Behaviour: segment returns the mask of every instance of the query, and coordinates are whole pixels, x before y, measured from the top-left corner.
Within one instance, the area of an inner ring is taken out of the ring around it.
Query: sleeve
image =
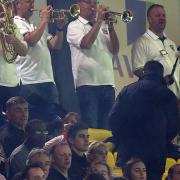
[[[29,32],[31,32],[29,28],[25,22],[19,19],[15,19],[14,17],[14,22],[21,35],[23,35]]]
[[[77,47],[80,48],[81,42],[84,36],[84,27],[85,29],[84,25],[81,25],[75,22],[73,22],[69,24],[67,31],[67,40],[69,44],[72,44]]]
[[[147,44],[144,38],[141,38],[139,39],[134,43],[131,51],[132,59],[132,66],[133,72],[141,68],[143,68],[145,63],[146,63],[147,59]]]

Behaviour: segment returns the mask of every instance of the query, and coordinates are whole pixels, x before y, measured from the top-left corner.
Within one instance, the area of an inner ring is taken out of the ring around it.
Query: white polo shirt
[[[84,85],[92,85],[96,86],[101,85],[110,85],[114,86],[114,78],[112,60],[112,55],[108,49],[107,45],[109,40],[109,34],[108,36],[107,26],[103,28],[101,28],[97,37],[90,49],[82,49],[80,46],[83,37],[90,31],[92,27],[89,25],[87,20],[81,17],[78,18],[78,19],[70,23],[67,30],[67,40],[70,46],[71,53],[72,67],[73,74],[76,87],[78,87]]]
[[[53,72],[52,68],[50,52],[48,46],[47,47],[47,42],[52,36],[50,35],[46,32],[44,32],[41,38],[33,48],[29,46],[28,53],[25,57],[18,56],[16,60],[17,70],[20,77],[23,85],[47,82],[54,82]],[[36,27],[32,24],[31,24],[23,18],[16,16],[15,15],[14,20],[15,23],[19,29],[21,34],[23,35],[29,32],[30,32],[34,31]]]
[[[0,86],[11,87],[16,87],[20,81],[19,77],[17,76],[17,72],[15,63],[7,63],[4,59],[3,55],[2,46],[0,42]],[[27,44],[24,40],[23,42],[23,38],[21,34],[20,34],[18,29],[16,27],[15,31],[15,35],[27,48]]]
[[[133,71],[135,71],[143,67],[144,67],[145,63],[150,60],[156,60],[160,62],[163,65],[164,69],[164,76],[165,76],[171,73],[174,64],[176,60],[176,44],[164,35],[166,38],[164,41],[164,45],[157,35],[155,35],[152,31],[148,30],[147,31],[147,32],[138,39],[137,40],[134,44],[132,48],[132,65]],[[179,61],[174,75],[176,80],[177,81],[168,87],[176,94],[179,99],[180,97],[180,91],[179,87],[180,83],[180,65]],[[165,55],[162,54],[162,49],[164,53],[165,51]]]

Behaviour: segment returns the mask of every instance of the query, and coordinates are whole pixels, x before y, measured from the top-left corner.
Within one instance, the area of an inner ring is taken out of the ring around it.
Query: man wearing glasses
[[[25,141],[13,151],[10,157],[9,161],[8,174],[8,178],[10,178],[10,179],[17,173],[21,171],[25,168],[26,162],[27,157],[30,151],[34,148],[42,148],[44,145],[46,141],[46,137],[48,133],[47,129],[46,131],[46,126],[44,122],[43,121],[38,119],[33,119],[35,120],[31,120],[27,125],[25,129],[26,137]]]

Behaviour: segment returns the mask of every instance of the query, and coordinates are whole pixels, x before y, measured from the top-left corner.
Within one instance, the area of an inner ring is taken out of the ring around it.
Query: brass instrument
[[[0,34],[0,39],[2,46],[3,56],[6,62],[9,63],[13,63],[15,60],[17,56],[17,53],[16,53],[13,45],[6,42],[5,38],[5,34],[15,34],[15,28],[13,18],[13,5],[12,1],[8,0],[0,0]]]
[[[105,22],[110,23],[117,23],[117,16],[119,16],[123,22],[128,23],[132,21],[133,19],[133,15],[131,11],[127,10],[122,13],[110,11],[109,10],[105,16]]]
[[[53,23],[58,20],[63,19],[68,15],[66,14],[70,14],[70,16],[75,18],[76,17],[80,14],[80,6],[79,8],[78,4],[74,4],[72,5],[71,5],[69,9],[54,9],[50,12],[50,16],[49,21],[51,23]],[[32,9],[32,11],[39,11],[40,13],[40,10],[36,9]]]

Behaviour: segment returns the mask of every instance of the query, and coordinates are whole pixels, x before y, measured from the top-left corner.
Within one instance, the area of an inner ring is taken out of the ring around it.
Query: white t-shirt
[[[148,30],[147,30],[147,32],[138,39],[137,40],[134,44],[132,48],[132,65],[133,71],[135,71],[143,67],[147,61],[153,60],[157,60],[158,61],[163,65],[164,69],[164,76],[165,76],[170,74],[173,68],[173,66],[176,60],[176,44],[164,35],[166,38],[164,41],[164,45],[157,35],[155,35],[152,31]],[[172,84],[172,85],[168,87],[176,94],[179,99],[180,97],[180,91],[179,87],[180,83],[180,63],[178,62],[175,73],[174,74],[176,82]],[[162,53],[164,54],[166,55],[162,55]]]
[[[18,75],[17,77],[17,72],[15,63],[8,63],[4,60],[2,46],[0,42],[0,86],[10,87],[14,87],[17,86],[20,81]],[[24,40],[23,42],[23,36],[20,34],[18,29],[16,27],[15,29],[15,35],[27,48],[27,44]]]
[[[89,32],[92,27],[88,24],[88,21],[81,17],[78,18],[78,19],[70,23],[68,27],[67,34],[67,40],[70,46],[71,53],[72,67],[73,74],[76,87],[78,87],[84,85],[95,85],[93,86],[102,85],[110,85],[114,86],[114,78],[112,60],[112,55],[108,49],[107,44],[109,36],[108,34],[107,27],[101,28],[97,37],[90,49],[82,49],[80,46],[83,37]]]
[[[44,32],[41,38],[34,47],[29,47],[28,52],[28,54],[24,57],[18,56],[16,60],[17,70],[20,77],[23,85],[47,82],[54,82],[53,72],[52,69],[51,58],[49,50],[47,45],[47,41],[53,36],[50,35],[46,32]],[[19,29],[21,34],[23,35],[29,32],[30,32],[34,31],[36,27],[35,28],[33,24],[31,24],[23,18],[20,17],[15,15],[14,20],[15,23]]]

